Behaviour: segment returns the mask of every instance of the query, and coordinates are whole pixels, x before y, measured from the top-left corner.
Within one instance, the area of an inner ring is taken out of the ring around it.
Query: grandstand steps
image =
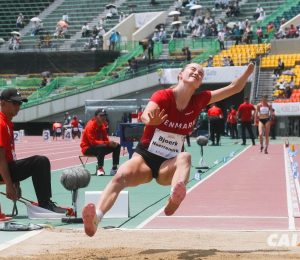
[[[257,95],[253,101],[253,103],[258,103],[264,95],[267,95],[269,98],[272,97],[274,80],[273,80],[272,76],[273,74],[273,70],[267,70],[261,69],[259,74],[259,78],[258,85],[259,83]]]
[[[71,37],[69,41],[65,41],[65,43],[59,48],[62,49],[69,49],[72,47],[82,47],[82,49],[84,45],[81,35],[82,35],[81,31],[82,30],[78,31],[72,36]],[[96,16],[89,22],[88,23],[90,29],[91,29],[95,26],[97,26],[100,19],[101,17],[103,20],[106,16],[106,12],[104,8],[103,12]],[[109,31],[107,30],[108,28],[110,29],[114,27],[118,22],[119,17],[111,19],[109,26],[106,22],[106,31]],[[117,9],[127,0],[118,0],[113,2],[115,6],[116,4],[117,8]],[[84,42],[85,42],[89,39],[85,39]]]
[[[169,48],[167,43],[161,45],[163,46],[161,56],[160,54],[159,59],[168,59],[169,57]]]

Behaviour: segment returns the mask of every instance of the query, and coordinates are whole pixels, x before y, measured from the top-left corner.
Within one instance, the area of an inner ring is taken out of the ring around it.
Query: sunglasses
[[[14,105],[19,105],[19,106],[23,104],[23,102],[21,101],[8,100],[4,100],[11,103]]]

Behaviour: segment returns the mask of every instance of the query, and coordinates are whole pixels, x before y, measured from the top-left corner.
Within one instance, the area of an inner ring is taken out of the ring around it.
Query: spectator
[[[207,67],[213,67],[213,57],[214,56],[210,55],[207,62]]]
[[[278,77],[283,73],[281,72],[285,69],[285,65],[281,58],[279,58],[278,61],[277,66],[274,70],[274,74],[277,78]]]
[[[88,155],[92,155],[96,156],[98,161],[97,166],[97,176],[105,175],[105,172],[103,168],[105,155],[110,154],[108,153],[113,153],[113,166],[110,172],[110,175],[115,175],[119,163],[120,153],[120,144],[116,142],[109,139],[107,132],[106,111],[102,109],[97,109],[94,116],[87,124],[84,130],[80,146],[83,154]]]
[[[88,23],[84,23],[84,25],[83,25],[81,30],[82,36],[83,37],[89,37],[90,33],[90,31]]]
[[[16,26],[18,28],[24,28],[24,17],[22,13],[19,13],[19,16],[17,17]]]
[[[12,48],[13,50],[17,50],[20,49],[21,39],[20,35],[15,35],[13,38],[13,44]]]
[[[171,39],[178,38],[182,38],[182,36],[183,36],[181,31],[180,30],[180,25],[175,25],[175,28],[171,35]]]
[[[113,29],[109,39],[109,50],[115,50],[116,45],[120,40],[120,34],[116,31],[114,30]]]
[[[147,45],[148,53],[148,58],[149,60],[154,58],[154,42],[151,37],[150,39],[149,37],[148,42],[148,47]]]
[[[99,30],[96,25],[94,25],[92,31],[92,36],[94,39],[97,35],[98,37]]]
[[[64,37],[63,32],[63,28],[58,24],[57,23],[55,31],[53,36],[56,38],[63,38]]]
[[[163,27],[161,29],[160,27],[159,38],[162,43],[167,43],[167,36],[166,32]]]
[[[185,56],[185,60],[187,61],[191,61],[192,57],[191,56],[191,52],[189,48],[190,47],[184,47],[182,50],[182,51]]]
[[[238,45],[241,41],[241,32],[238,26],[235,24],[232,31],[233,36],[235,41],[235,45]]]
[[[65,12],[62,17],[62,20],[68,23],[69,23],[69,17],[67,13]]]
[[[54,202],[51,201],[52,194],[51,193],[51,175],[50,162],[48,158],[44,156],[37,155],[17,160],[16,158],[14,140],[14,132],[12,120],[19,112],[21,104],[28,101],[27,99],[22,97],[20,93],[14,88],[7,88],[1,92],[0,100],[1,104],[0,121],[0,180],[4,182],[6,186],[6,197],[12,200],[18,200],[21,196],[21,192],[19,182],[31,177],[39,206],[48,210],[60,213],[65,213],[65,210],[56,206]]]
[[[224,41],[225,43],[225,34],[224,30],[220,30],[222,31],[219,31],[218,36],[218,41],[220,46],[220,50],[224,50],[225,48]]]
[[[33,21],[32,24],[31,32],[31,36],[36,36],[43,28],[43,23],[40,21]]]
[[[120,12],[119,19],[119,23],[123,21],[126,17],[126,14],[124,12]]]
[[[258,44],[262,43],[263,36],[263,32],[261,27],[259,26],[258,25],[256,33],[257,37],[257,42]]]
[[[156,28],[153,35],[152,40],[155,42],[159,42],[160,40],[159,30]]]
[[[299,36],[298,33],[298,31],[296,27],[295,27],[292,23],[288,29],[288,33],[286,37],[289,38],[295,38]]]
[[[43,76],[43,78],[41,84],[41,88],[45,87],[48,83],[48,80],[46,76]]]
[[[291,97],[292,91],[291,87],[288,85],[287,85],[284,90],[284,94],[285,98],[289,99]]]
[[[230,57],[232,56],[228,56],[228,60],[229,66],[235,66],[232,58]]]
[[[135,58],[136,57],[133,57],[128,61],[129,65],[129,71],[133,74],[135,74],[138,68],[137,61]]]
[[[176,0],[174,4],[175,10],[181,12],[182,6],[182,0]]]
[[[260,5],[261,4],[258,4],[254,14],[253,17],[256,21],[257,20],[261,14],[262,12],[263,14],[264,10]]]
[[[105,29],[101,26],[99,28],[98,37],[99,35],[100,39],[103,39],[103,37],[105,33]]]

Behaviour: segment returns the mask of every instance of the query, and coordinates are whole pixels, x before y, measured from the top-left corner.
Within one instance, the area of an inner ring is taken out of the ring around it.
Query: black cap
[[[6,88],[8,89],[4,89],[1,93],[0,99],[3,100],[11,101],[15,101],[20,102],[20,101],[24,102],[28,102],[28,100],[27,98],[23,98],[20,93],[19,93],[17,89],[13,88]]]
[[[107,115],[106,111],[103,109],[97,109],[95,112],[95,116],[100,115]]]

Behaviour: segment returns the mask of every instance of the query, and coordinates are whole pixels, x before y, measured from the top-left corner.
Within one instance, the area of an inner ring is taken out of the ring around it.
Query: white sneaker
[[[105,175],[105,171],[104,171],[103,167],[99,167],[101,168],[98,168],[97,172],[97,176],[101,176]]]

